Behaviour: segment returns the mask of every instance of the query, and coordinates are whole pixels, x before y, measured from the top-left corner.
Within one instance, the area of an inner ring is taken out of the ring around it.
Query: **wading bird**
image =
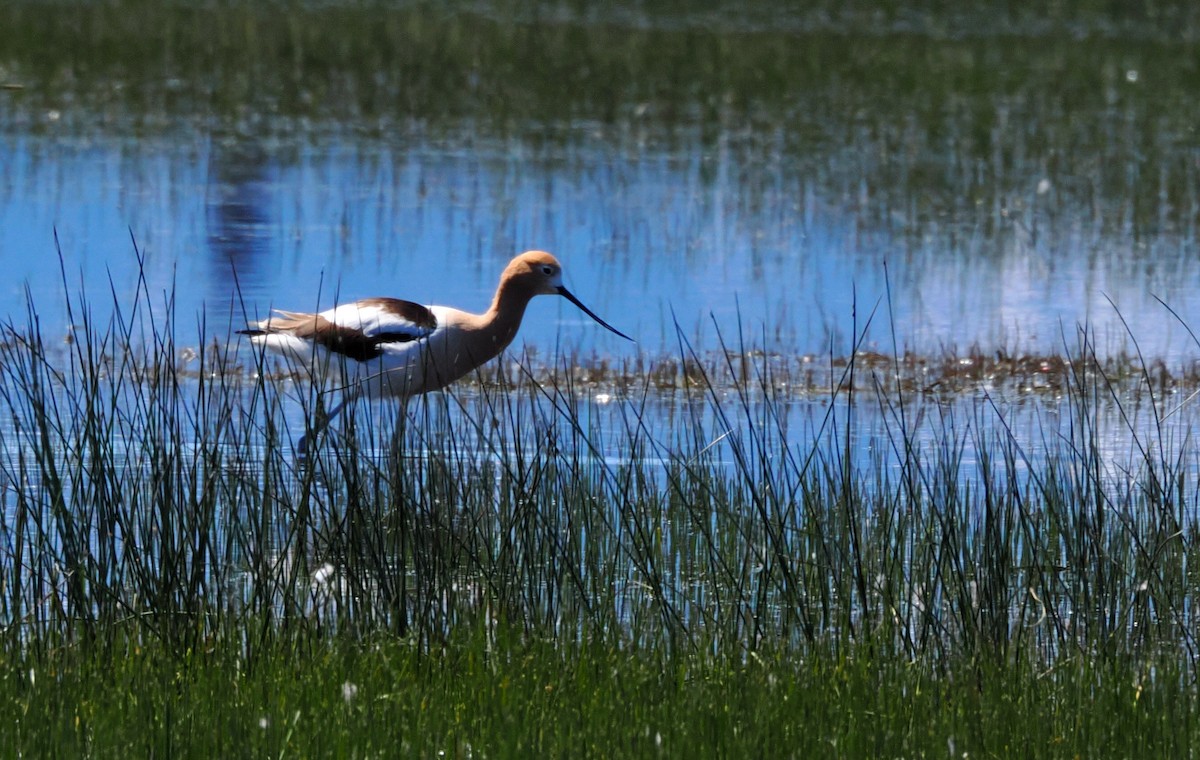
[[[490,307],[480,315],[445,306],[427,306],[391,297],[372,298],[345,304],[314,314],[276,310],[276,314],[240,332],[251,337],[252,342],[313,370],[318,378],[332,371],[343,376],[347,394],[310,433],[319,433],[350,398],[362,392],[373,398],[394,397],[405,398],[443,388],[497,356],[514,340],[529,301],[537,295],[562,295],[605,328],[626,339],[632,339],[607,323],[584,305],[562,284],[562,266],[553,255],[540,251],[529,251],[516,256],[504,269]],[[299,452],[307,452],[307,435],[299,443]]]

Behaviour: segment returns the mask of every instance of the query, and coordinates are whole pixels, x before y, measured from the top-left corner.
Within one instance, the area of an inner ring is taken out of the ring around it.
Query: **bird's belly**
[[[364,390],[372,397],[404,397],[426,393],[444,388],[474,370],[477,364],[469,355],[460,350],[455,350],[440,341],[424,341],[408,345],[400,350],[385,350],[383,356],[365,363],[358,371],[357,376],[364,385]]]
[[[458,380],[494,357],[498,351],[484,347],[473,352],[452,340],[436,339],[381,345],[382,355],[365,361],[359,361],[291,336],[270,335],[265,342],[267,348],[286,357],[294,370],[302,372],[323,385],[335,383],[375,398],[412,396],[440,389]]]

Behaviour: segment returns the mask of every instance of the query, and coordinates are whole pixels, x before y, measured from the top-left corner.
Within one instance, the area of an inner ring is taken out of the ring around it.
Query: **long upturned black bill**
[[[560,294],[566,298],[599,324],[614,333],[628,340],[633,341],[631,337],[618,330],[606,322],[594,313],[588,308],[566,288],[559,285],[557,289]]]

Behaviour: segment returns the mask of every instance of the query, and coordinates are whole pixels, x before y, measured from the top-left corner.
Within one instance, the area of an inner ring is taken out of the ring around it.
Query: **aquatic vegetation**
[[[31,302],[24,323],[6,325],[0,347],[0,408],[13,427],[0,446],[0,645],[6,665],[0,710],[74,712],[102,746],[112,714],[95,690],[178,673],[178,688],[202,703],[200,720],[244,721],[247,705],[262,704],[266,746],[281,746],[328,703],[353,713],[368,692],[415,721],[430,699],[451,698],[410,742],[427,749],[446,741],[494,741],[505,690],[518,683],[520,711],[591,711],[592,692],[549,675],[565,668],[611,697],[623,677],[661,691],[678,713],[645,712],[653,733],[686,747],[677,716],[698,720],[741,689],[761,692],[712,739],[723,746],[743,746],[737,731],[780,690],[811,708],[803,689],[832,682],[857,709],[872,709],[881,686],[975,699],[981,710],[1002,710],[989,678],[1026,694],[1010,704],[1022,719],[1062,715],[1074,689],[1100,690],[1099,704],[1191,699],[1196,665],[1194,557],[1198,480],[1189,438],[1172,439],[1151,371],[1122,380],[1153,396],[1151,430],[1129,423],[1124,455],[1112,449],[1101,406],[1127,418],[1133,409],[1088,345],[1062,366],[1067,425],[1026,432],[1009,425],[1009,410],[995,401],[969,421],[944,413],[936,440],[917,438],[917,401],[882,356],[865,356],[851,345],[846,362],[831,362],[830,400],[812,436],[791,436],[767,357],[731,346],[723,383],[714,383],[682,339],[680,362],[693,364],[678,416],[668,425],[644,412],[655,389],[651,375],[599,405],[576,387],[572,371],[511,384],[502,372],[473,387],[423,398],[402,414],[363,402],[349,406],[339,429],[301,466],[291,449],[320,392],[266,371],[264,357],[199,334],[185,345],[172,316],[151,316],[144,291],[103,318],[83,295],[72,298],[73,339],[48,346]],[[237,697],[238,718],[217,705],[220,679],[268,691],[297,666],[312,689],[293,716],[284,700]],[[896,695],[880,703],[897,722],[933,706]],[[32,684],[50,670],[64,687],[89,693],[87,706]],[[942,746],[967,718],[954,711],[930,719]],[[778,710],[764,736],[794,736],[795,718]],[[883,433],[867,437],[860,428],[868,406],[876,409]],[[159,722],[155,742],[192,735],[188,729]],[[447,724],[465,702],[482,712],[475,722]],[[969,748],[997,746],[995,735],[953,738]],[[1071,738],[1094,741],[1104,726],[1090,722]],[[80,742],[79,729],[38,733],[30,734]],[[532,683],[565,701],[532,702]],[[611,713],[591,730],[610,732],[621,716]],[[529,746],[564,746],[568,731]],[[1126,725],[1144,725],[1140,707]]]
[[[1133,231],[1141,237],[1172,228],[1194,240],[1195,167],[1189,156],[1196,74],[1188,56],[1200,25],[1192,8],[1164,4],[1145,14],[1093,2],[1031,16],[1004,4],[972,2],[925,12],[886,4],[817,3],[783,11],[774,3],[713,4],[709,17],[670,5],[640,4],[599,17],[569,3],[418,3],[382,10],[377,3],[282,3],[190,3],[127,1],[70,4],[70,13],[45,12],[57,3],[17,2],[0,7],[0,128],[87,135],[97,131],[215,133],[219,138],[318,137],[329,132],[471,142],[471,137],[515,135],[531,146],[560,146],[560,153],[597,135],[635,151],[657,146],[718,149],[755,159],[780,153],[798,159],[800,171],[861,212],[863,223],[888,228],[902,211],[912,240],[958,216],[995,226],[1009,217],[1021,223],[1021,240],[1068,239],[1075,229],[1058,209],[1066,204],[1111,231]]]

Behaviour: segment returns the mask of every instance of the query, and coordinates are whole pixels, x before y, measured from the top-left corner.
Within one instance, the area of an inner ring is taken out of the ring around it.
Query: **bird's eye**
[[[544,265],[542,268],[543,273],[546,275],[553,275],[554,271],[553,267],[549,265]]]

